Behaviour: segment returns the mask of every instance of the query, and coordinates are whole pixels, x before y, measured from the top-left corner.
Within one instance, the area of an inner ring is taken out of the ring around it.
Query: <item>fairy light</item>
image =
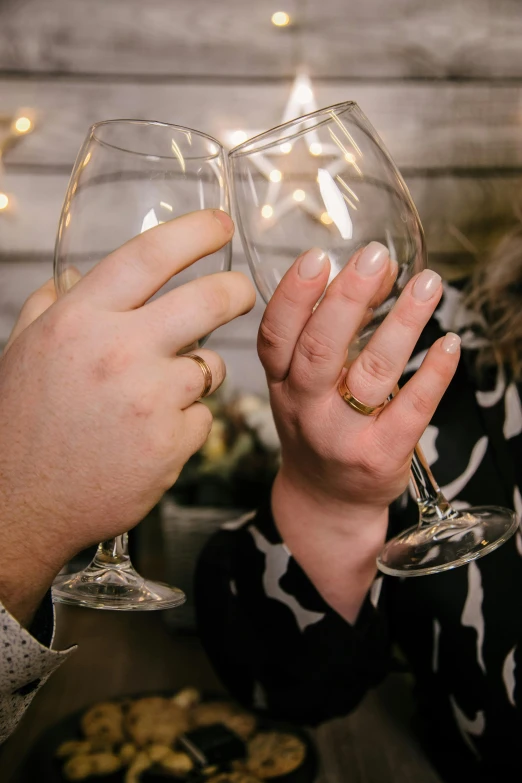
[[[234,145],[238,145],[241,144],[247,140],[247,135],[245,131],[241,130],[235,130],[231,135],[231,140]]]
[[[319,142],[315,142],[310,144],[309,149],[310,153],[314,156],[318,156],[322,154],[322,144],[318,143]]]
[[[333,221],[331,217],[328,213],[329,212],[323,212],[320,217],[320,221],[325,225],[330,225],[334,222]]]
[[[271,20],[273,25],[279,27],[284,27],[289,25],[291,20],[289,14],[283,11],[279,11],[272,14]]]
[[[32,121],[26,116],[22,116],[17,119],[14,126],[16,132],[20,134],[25,134],[31,131],[33,127]]]
[[[292,150],[292,144],[288,142],[284,142],[280,147],[280,151],[284,154],[289,154]]]
[[[281,171],[275,169],[270,172],[269,178],[271,182],[276,183],[280,182],[282,179],[282,175]]]
[[[0,211],[5,211],[8,207],[10,202],[9,198],[6,193],[0,192]]]
[[[306,199],[306,194],[304,190],[300,189],[296,189],[293,194],[293,199],[297,202],[302,202]]]
[[[266,219],[270,219],[273,215],[274,210],[272,206],[267,204],[262,207],[261,213],[262,217]]]

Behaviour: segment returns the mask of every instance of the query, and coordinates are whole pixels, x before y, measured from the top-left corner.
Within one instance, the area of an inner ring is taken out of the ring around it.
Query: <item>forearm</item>
[[[200,637],[219,676],[238,701],[267,710],[269,714],[283,720],[314,724],[348,712],[355,708],[368,689],[378,683],[388,671],[390,662],[388,628],[385,616],[367,600],[356,624],[350,625],[326,603],[297,562],[286,554],[267,505],[257,512],[255,518],[241,526],[220,531],[210,539],[201,554],[196,572],[195,591]]]
[[[275,481],[272,492],[272,507],[275,523],[283,540],[294,557],[322,597],[338,614],[351,624],[355,623],[376,574],[376,558],[384,544],[388,522],[388,509],[371,510],[353,507],[297,488],[295,480],[291,480],[282,468]]]

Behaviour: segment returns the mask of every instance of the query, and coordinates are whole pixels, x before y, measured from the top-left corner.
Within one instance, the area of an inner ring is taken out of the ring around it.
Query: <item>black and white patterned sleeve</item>
[[[50,650],[54,635],[54,615],[50,592],[42,603],[28,631],[0,604],[0,645],[2,649],[0,660],[0,743],[4,741],[13,731],[39,689],[53,672],[68,658],[74,648],[62,652]]]
[[[195,591],[199,629],[203,643],[219,676],[234,697],[244,704],[265,711],[273,717],[312,725],[348,712],[356,706],[369,688],[379,682],[388,671],[390,659],[388,635],[384,614],[375,608],[382,579],[378,579],[362,610],[355,626],[348,624],[325,602],[282,542],[273,521],[270,510],[267,506],[254,514],[227,525],[207,543],[197,566]]]

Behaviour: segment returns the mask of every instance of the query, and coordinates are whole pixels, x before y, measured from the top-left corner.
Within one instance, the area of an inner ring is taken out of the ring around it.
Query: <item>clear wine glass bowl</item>
[[[67,190],[58,229],[54,265],[55,283],[59,295],[65,295],[77,270],[83,275],[112,251],[139,234],[183,214],[199,209],[214,208],[230,211],[225,152],[215,139],[197,131],[164,123],[136,120],[109,120],[92,125],[79,152]],[[59,575],[53,587],[53,594],[56,601],[99,609],[142,610],[172,608],[184,602],[184,593],[177,588],[143,579],[133,568],[128,551],[127,534],[100,544],[93,561],[85,570],[73,575]],[[201,276],[231,269],[231,247],[229,243],[225,248],[196,262],[172,278],[155,296]],[[205,340],[185,348],[193,350]]]
[[[286,272],[299,254],[310,247],[320,247],[328,253],[331,263],[330,282],[347,263],[355,251],[374,240],[387,246],[390,256],[399,265],[396,282],[382,302],[374,308],[371,320],[363,324],[351,349],[354,355],[362,349],[395,303],[406,283],[426,266],[426,251],[421,222],[405,183],[375,130],[355,102],[345,102],[292,120],[243,143],[228,153],[236,217],[243,245],[255,283],[267,303]],[[515,514],[506,508],[486,507],[459,512],[445,500],[418,446],[412,461],[412,485],[419,508],[419,524],[388,542],[378,560],[378,567],[385,573],[401,576],[416,576],[450,569],[490,552],[512,535],[517,526]]]

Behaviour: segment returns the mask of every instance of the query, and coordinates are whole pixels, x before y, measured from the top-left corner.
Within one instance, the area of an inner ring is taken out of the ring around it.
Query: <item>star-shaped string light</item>
[[[9,211],[13,204],[13,197],[8,193],[3,190],[1,181],[3,172],[2,160],[6,152],[17,144],[24,137],[30,134],[34,128],[34,118],[31,111],[22,110],[13,115],[0,115],[0,214]]]
[[[265,196],[260,208],[261,224],[269,228],[291,210],[300,209],[326,226],[335,225],[343,238],[352,238],[352,222],[348,207],[356,211],[358,199],[357,194],[340,175],[348,163],[353,169],[355,175],[362,175],[357,162],[361,152],[354,140],[336,115],[332,113],[331,117],[337,125],[328,128],[330,138],[328,143],[321,142],[318,131],[311,127],[309,131],[293,142],[287,140],[265,152],[259,152],[251,156],[251,163],[267,181]],[[317,180],[322,202],[312,193],[298,187],[290,194],[281,197],[281,190],[284,180],[278,159],[290,153],[298,145],[303,145],[303,154],[318,159]],[[297,117],[314,112],[317,108],[311,81],[306,72],[301,71],[296,77],[283,114],[282,124]],[[231,132],[228,141],[235,146],[257,133],[240,130]]]

